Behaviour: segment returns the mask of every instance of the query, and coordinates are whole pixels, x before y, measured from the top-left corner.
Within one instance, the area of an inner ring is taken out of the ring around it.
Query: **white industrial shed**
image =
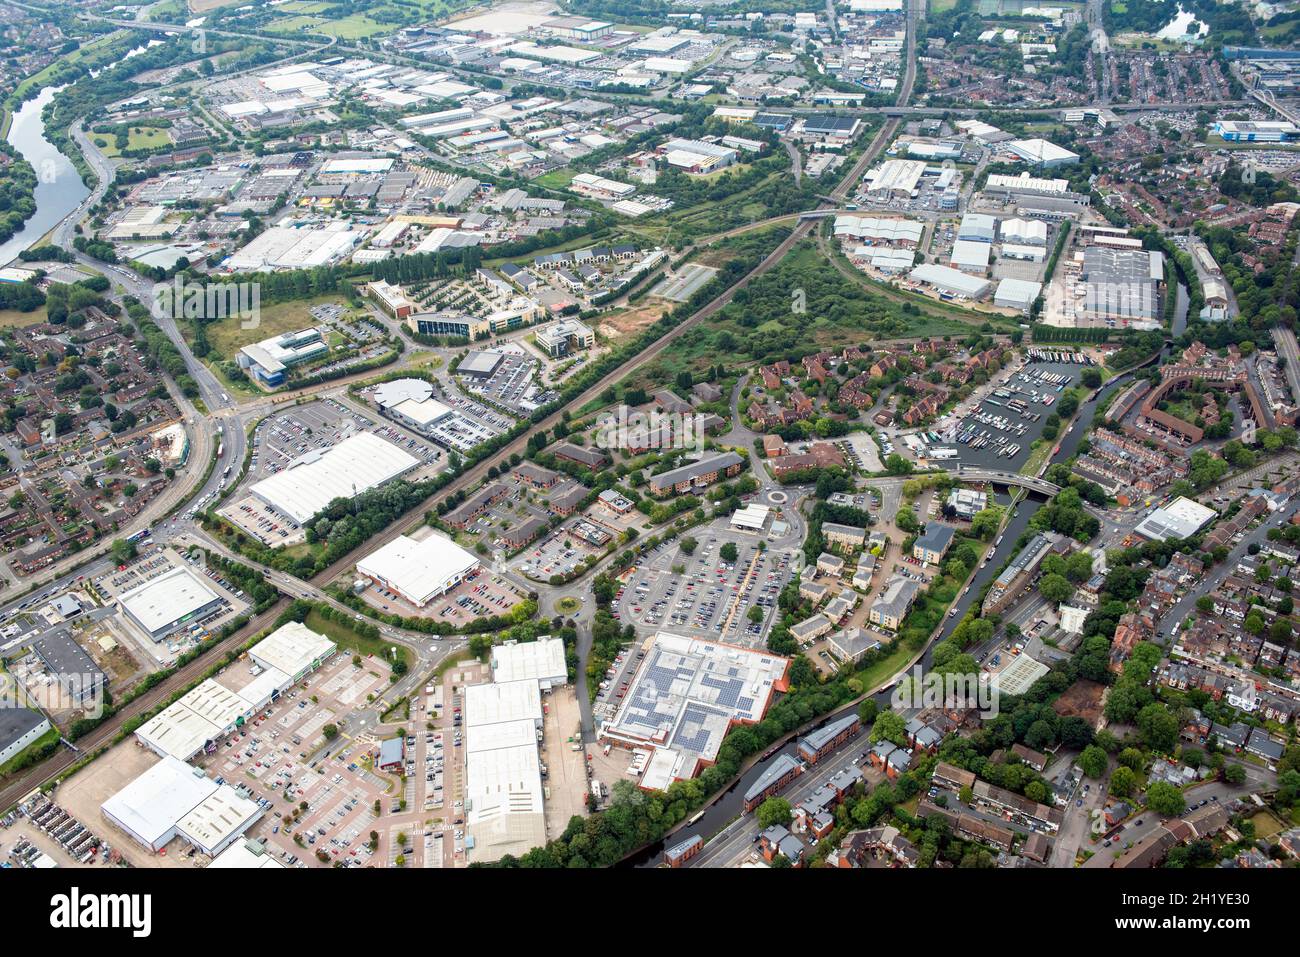
[[[301,525],[323,510],[336,498],[348,498],[379,486],[405,473],[419,464],[419,460],[395,445],[370,432],[362,432],[345,439],[329,449],[304,455],[284,470],[251,486],[251,492],[274,509]]]
[[[252,660],[261,667],[279,672],[286,677],[282,689],[299,680],[306,674],[316,669],[336,651],[336,644],[328,638],[320,635],[298,622],[288,622],[250,649],[249,654]]]
[[[401,535],[358,562],[357,569],[360,574],[393,591],[420,608],[462,582],[479,564],[475,556],[448,539],[435,534],[420,541]]]
[[[998,284],[994,297],[994,304],[1000,307],[1011,308],[1028,311],[1041,292],[1042,284],[1037,282],[1011,278],[1003,278]]]
[[[537,679],[466,686],[464,698],[466,733],[466,777],[465,806],[468,835],[467,854],[471,862],[496,860],[507,854],[521,854],[546,842],[542,784],[537,736],[543,716]]]
[[[141,627],[152,640],[158,641],[187,622],[201,617],[223,604],[220,596],[186,567],[181,565],[118,595],[119,604],[128,617]]]
[[[464,721],[471,726],[481,726],[504,721],[531,720],[536,727],[540,727],[543,714],[537,680],[519,680],[506,682],[466,686],[464,697]]]
[[[491,653],[491,663],[494,682],[501,684],[528,680],[537,681],[541,690],[548,690],[568,683],[568,672],[563,639],[544,636],[533,642],[508,642],[493,646]]]
[[[911,271],[909,278],[913,281],[927,284],[932,286],[941,292],[978,299],[986,295],[991,284],[986,280],[949,267],[935,264],[922,264]]]
[[[217,855],[249,829],[264,813],[262,807],[254,801],[242,795],[230,785],[222,785],[208,797],[177,822],[177,834],[209,857]]]
[[[176,836],[179,822],[216,792],[219,786],[198,770],[173,757],[163,757],[159,762],[139,776],[101,805],[101,811],[105,817],[139,843],[156,852]]]
[[[989,266],[991,255],[991,244],[983,241],[960,239],[953,244],[950,261],[954,267],[966,271],[970,271],[982,274]]]
[[[204,748],[205,744],[227,737],[257,709],[239,695],[208,678],[135,731],[137,740],[165,758],[187,760]]]

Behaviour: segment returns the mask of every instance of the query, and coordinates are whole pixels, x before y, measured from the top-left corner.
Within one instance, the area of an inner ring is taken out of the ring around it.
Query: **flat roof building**
[[[249,840],[233,842],[212,860],[208,868],[229,869],[284,869],[284,865],[268,852],[267,848],[257,841]]]
[[[222,599],[187,567],[180,565],[150,580],[121,593],[117,600],[124,613],[154,641],[159,641],[187,622],[201,618],[222,606]]]
[[[1155,508],[1133,529],[1136,533],[1148,539],[1159,541],[1166,541],[1172,539],[1184,539],[1194,534],[1213,519],[1217,512],[1190,499],[1180,496],[1166,505]]]
[[[219,790],[219,786],[201,771],[174,757],[164,756],[161,760],[133,780],[101,805],[101,811],[105,818],[140,844],[155,852],[159,851],[177,835],[179,823]]]
[[[37,710],[21,707],[0,707],[0,766],[21,753],[50,730],[51,726],[47,718]]]
[[[371,432],[358,432],[328,449],[310,452],[293,461],[282,471],[252,485],[250,491],[259,499],[301,526],[322,511],[336,498],[351,498],[394,479],[419,465],[419,461],[404,450]]]
[[[298,622],[288,622],[249,649],[250,658],[261,667],[274,670],[286,676],[288,683],[295,683],[308,673],[317,669],[336,652],[337,647],[334,641],[315,632]]]
[[[242,347],[237,356],[238,365],[252,377],[269,387],[281,386],[287,378],[288,369],[329,353],[329,347],[320,330],[313,327],[272,337],[255,344]]]
[[[613,719],[602,722],[599,737],[618,746],[668,752],[661,766],[671,770],[662,777],[643,775],[642,787],[665,789],[674,778],[689,779],[714,761],[725,734],[736,723],[757,723],[765,714],[775,691],[785,690],[789,659],[762,651],[660,632],[656,635],[633,678],[627,694]]]
[[[987,280],[947,266],[926,263],[916,267],[909,274],[909,278],[913,281],[933,286],[942,294],[964,297],[975,300],[983,298],[989,291],[991,283]]]
[[[492,646],[491,661],[494,682],[501,683],[530,680],[537,682],[541,690],[548,690],[568,683],[568,670],[563,639],[543,636],[531,642],[510,641]]]
[[[461,583],[477,569],[479,564],[476,557],[449,539],[435,533],[420,541],[401,535],[364,558],[356,565],[359,574],[396,593],[421,608]]]
[[[1012,308],[1027,313],[1042,291],[1042,283],[1008,277],[1000,280],[994,294],[994,305],[1005,308]]]

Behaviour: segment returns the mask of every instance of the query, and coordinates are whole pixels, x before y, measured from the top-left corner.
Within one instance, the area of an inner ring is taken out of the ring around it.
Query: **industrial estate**
[[[347,0],[0,0],[0,866],[13,869],[394,869],[542,868],[1287,870],[1300,863],[1300,346],[1300,32],[1296,4],[1147,0]]]

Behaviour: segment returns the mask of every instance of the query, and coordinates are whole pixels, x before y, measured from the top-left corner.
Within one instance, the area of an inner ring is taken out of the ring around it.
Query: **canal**
[[[7,140],[36,171],[37,183],[35,190],[36,212],[13,237],[0,245],[0,265],[8,265],[21,252],[38,244],[41,239],[79,206],[90,193],[72,163],[46,138],[42,110],[63,87],[45,87],[37,97],[24,103],[14,115]]]

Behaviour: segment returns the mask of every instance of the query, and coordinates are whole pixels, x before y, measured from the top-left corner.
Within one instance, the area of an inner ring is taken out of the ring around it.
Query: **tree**
[[[679,547],[682,553],[687,556],[692,555],[698,545],[697,539],[688,536],[681,539],[679,543]]]
[[[1144,741],[1151,749],[1167,753],[1172,752],[1178,740],[1179,722],[1169,709],[1156,701],[1141,709],[1137,717],[1137,725]]]
[[[789,801],[778,797],[769,797],[757,808],[756,815],[759,826],[763,829],[776,825],[788,826],[792,819],[792,809]]]
[[[762,607],[758,605],[753,605],[748,612],[748,619],[751,623],[758,624],[762,622],[764,616],[764,612]]]
[[[1172,817],[1182,814],[1186,807],[1186,802],[1182,792],[1168,782],[1158,781],[1151,784],[1147,789],[1145,797],[1147,806],[1157,813],[1165,817]]]
[[[1244,768],[1240,764],[1232,763],[1226,763],[1223,769],[1223,778],[1225,782],[1236,785],[1244,783],[1246,776]]]
[[[1138,784],[1138,778],[1134,771],[1126,766],[1120,765],[1111,776],[1109,787],[1109,793],[1114,796],[1121,797],[1128,797],[1135,791]]]
[[[118,539],[113,541],[110,547],[110,551],[114,559],[119,565],[124,564],[134,558],[137,552],[135,544],[122,539]]]
[[[1059,574],[1046,574],[1039,581],[1038,589],[1043,598],[1058,603],[1067,601],[1074,592],[1074,586],[1063,576]]]
[[[719,553],[721,558],[727,562],[735,562],[738,556],[738,549],[736,545],[730,541],[722,545]]]
[[[906,724],[901,716],[891,711],[880,712],[876,719],[869,736],[872,743],[878,743],[883,740],[889,741],[901,747],[906,741]]]
[[[1108,759],[1105,750],[1094,744],[1084,748],[1078,760],[1079,765],[1086,776],[1095,779],[1103,777],[1108,766]]]
[[[910,506],[906,506],[899,509],[895,517],[895,523],[898,528],[905,533],[909,534],[914,533],[919,530],[919,522],[915,512]]]
[[[333,740],[338,736],[339,732],[337,725],[331,723],[323,726],[322,733],[326,740]]]

